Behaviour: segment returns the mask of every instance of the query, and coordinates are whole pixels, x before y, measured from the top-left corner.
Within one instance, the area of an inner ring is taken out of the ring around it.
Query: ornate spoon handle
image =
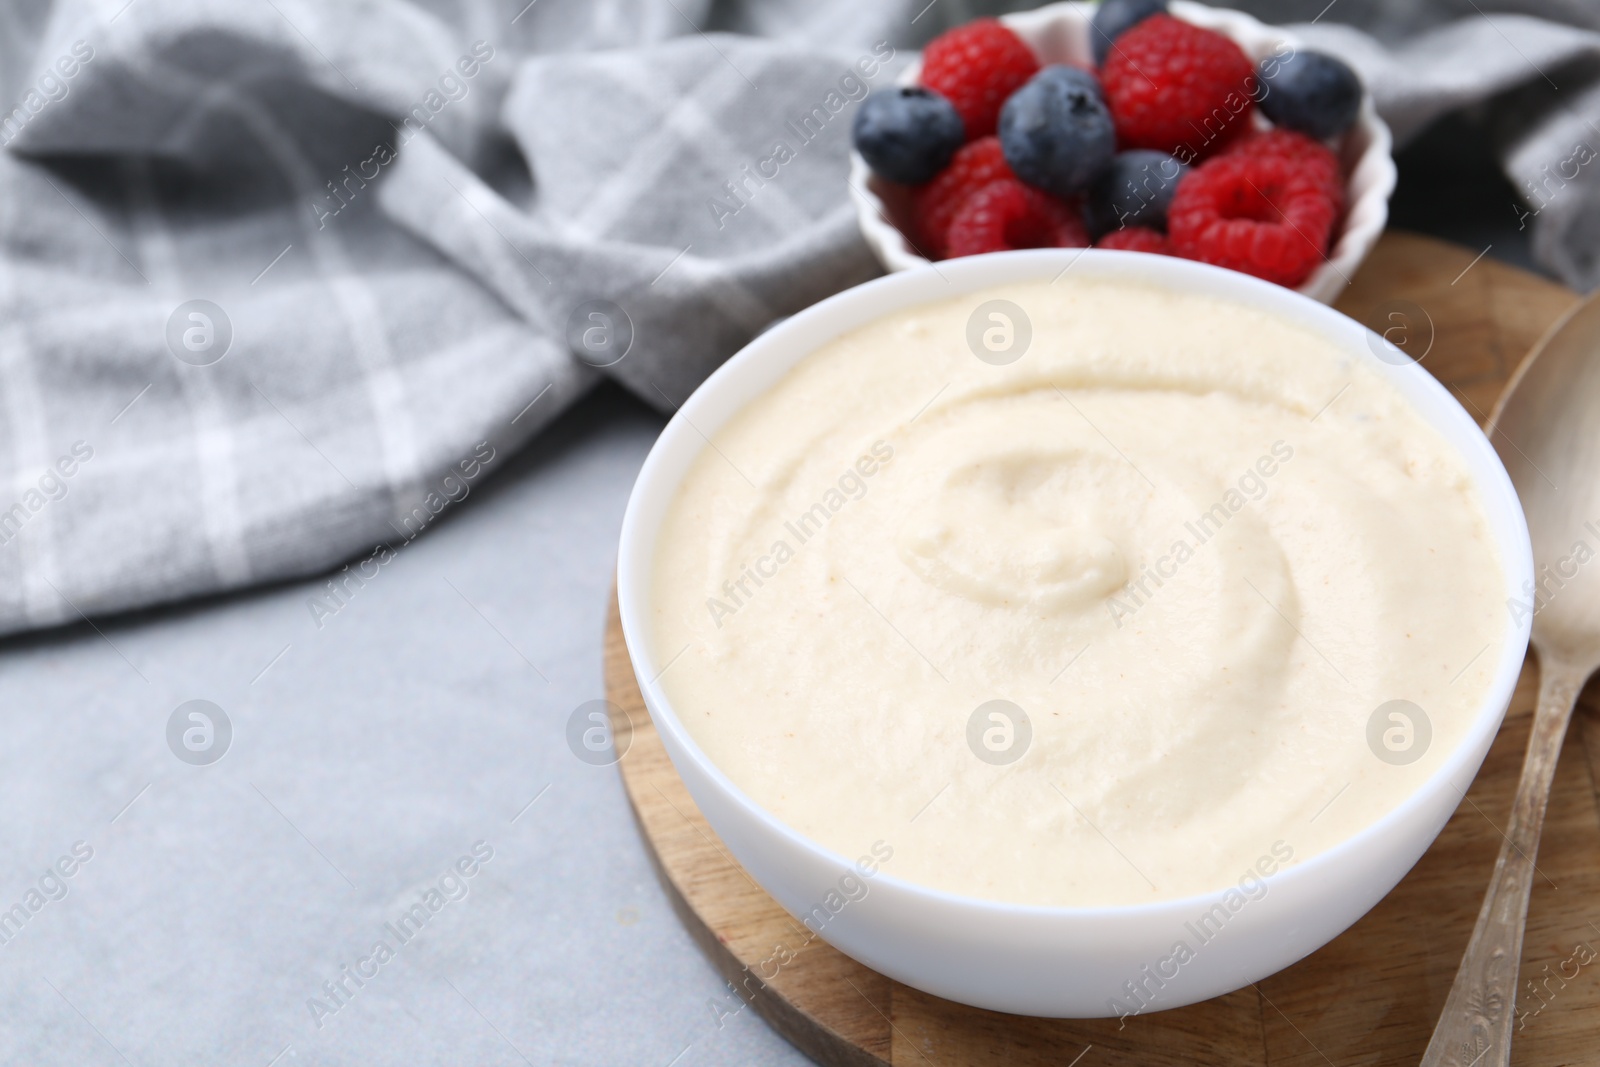
[[[1540,694],[1521,776],[1503,844],[1472,935],[1442,1013],[1422,1060],[1422,1067],[1509,1067],[1516,987],[1535,857],[1554,774],[1570,715],[1587,673],[1540,651]]]

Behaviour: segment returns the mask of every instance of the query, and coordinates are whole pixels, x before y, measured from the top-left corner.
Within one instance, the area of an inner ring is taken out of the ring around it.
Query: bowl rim
[[[669,450],[676,452],[682,439],[696,457],[720,428],[820,345],[895,311],[961,296],[993,286],[1057,278],[1086,259],[1094,277],[1131,280],[1184,292],[1215,295],[1314,329],[1382,373],[1465,464],[1482,501],[1492,544],[1500,555],[1506,596],[1514,598],[1534,575],[1530,536],[1515,488],[1486,435],[1445,386],[1417,362],[1386,363],[1373,346],[1388,343],[1359,322],[1299,292],[1228,269],[1181,258],[1093,248],[1017,250],[951,260],[885,275],[834,294],[768,329],[719,367],[676,411],[648,453],[628,498],[619,543],[617,586],[619,616],[631,665],[655,728],[669,738],[668,750],[677,771],[675,748],[694,761],[695,768],[770,834],[836,870],[853,869],[854,862],[792,827],[747,794],[698,746],[662,688],[650,636],[650,583],[659,528],[644,530],[643,497],[657,491],[674,496],[692,458],[672,486],[658,487]],[[1532,623],[1506,624],[1493,676],[1465,734],[1435,770],[1384,814],[1349,837],[1266,877],[1278,886],[1310,882],[1419,817],[1441,789],[1466,793],[1499,729],[1525,661]],[[897,890],[931,905],[1001,917],[1071,921],[1160,919],[1213,901],[1231,885],[1183,896],[1123,904],[1073,905],[1028,904],[970,896],[916,882],[880,869],[872,876],[874,885]],[[712,401],[770,362],[782,364],[777,377],[719,419],[700,422]],[[825,337],[809,344],[789,338],[814,331],[826,324]],[[1509,529],[1497,524],[1496,509],[1501,507]]]
[[[1356,191],[1358,174],[1362,185],[1359,195],[1350,196],[1339,229],[1317,269],[1295,290],[1329,305],[1347,288],[1350,280],[1388,224],[1388,202],[1399,178],[1392,156],[1393,134],[1378,112],[1370,89],[1363,83],[1362,98],[1354,124],[1346,136],[1358,133],[1368,139],[1365,149],[1351,164],[1344,181],[1347,195]],[[852,145],[847,183],[852,193],[859,232],[881,265],[890,271],[910,269],[930,261],[890,219],[889,207],[871,184],[876,178]],[[1266,24],[1246,12],[1213,7],[1190,0],[1169,0],[1173,16],[1231,37],[1250,55],[1260,50],[1256,45],[1284,42],[1297,49],[1304,47],[1302,39],[1282,27]],[[999,21],[1029,41],[1065,27],[1088,24],[1097,5],[1076,0],[1063,0],[1036,8],[999,16]],[[896,78],[896,85],[915,84],[921,68],[920,56],[907,64]]]

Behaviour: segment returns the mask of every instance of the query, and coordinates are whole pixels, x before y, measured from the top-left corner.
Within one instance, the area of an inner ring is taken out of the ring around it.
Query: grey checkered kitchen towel
[[[390,0],[6,0],[0,13],[0,341],[0,633],[17,631],[326,569],[357,554],[414,538],[604,374],[666,410],[765,324],[878,272],[858,235],[844,178],[853,103],[890,78],[921,40],[979,12],[958,0],[748,0]],[[1359,65],[1402,137],[1445,110],[1500,94],[1521,116],[1505,165],[1530,190],[1526,216],[1544,262],[1577,285],[1595,285],[1599,197],[1591,145],[1600,146],[1599,37],[1572,24],[1600,16],[1563,0],[1522,0],[1519,15],[1481,14],[1471,0],[1390,5],[1346,0],[1306,33]]]

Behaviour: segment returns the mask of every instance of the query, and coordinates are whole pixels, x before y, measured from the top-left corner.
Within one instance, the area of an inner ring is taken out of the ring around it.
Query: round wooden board
[[[740,1010],[739,995],[803,1052],[825,1065],[1136,1065],[1146,1067],[1416,1064],[1426,1045],[1479,908],[1517,780],[1535,698],[1536,665],[1526,664],[1504,726],[1470,792],[1435,844],[1394,891],[1342,936],[1301,962],[1249,988],[1190,1007],[1118,1020],[1046,1020],[999,1014],[940,1000],[875,973],[813,936],[753,883],[706,823],[665,753],[643,704],[612,603],[604,651],[608,698],[631,720],[632,741],[619,766],[638,822],[677,913],[732,987],[725,1010]],[[1595,1024],[1600,1017],[1600,961],[1591,962],[1600,943],[1600,702],[1587,692],[1562,755],[1540,849],[1517,1003],[1520,1022],[1512,1063],[1534,1067],[1596,1061]],[[1388,233],[1351,284],[1339,309],[1382,331],[1395,301],[1410,301],[1431,319],[1434,338],[1424,363],[1482,422],[1512,369],[1542,332],[1577,298],[1560,286],[1453,245],[1414,235]],[[1412,329],[1428,330],[1412,309]],[[772,960],[792,957],[774,973]]]

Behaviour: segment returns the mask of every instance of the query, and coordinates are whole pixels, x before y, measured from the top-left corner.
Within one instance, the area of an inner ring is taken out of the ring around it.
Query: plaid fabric
[[[418,535],[519,445],[606,374],[665,411],[763,326],[879,270],[858,237],[844,177],[853,102],[886,82],[918,41],[976,13],[958,0],[921,1],[500,0],[364,3],[353,0],[11,0],[0,12],[0,262],[0,633],[310,573]],[[1311,33],[1354,58],[1403,126],[1594,50],[1594,36],[1525,18],[1469,16],[1393,54],[1353,29],[1316,26]],[[1575,92],[1545,104],[1513,158],[1522,170],[1565,156]],[[1549,261],[1587,284],[1595,265],[1570,263],[1564,235],[1585,230],[1564,205],[1534,219]]]

